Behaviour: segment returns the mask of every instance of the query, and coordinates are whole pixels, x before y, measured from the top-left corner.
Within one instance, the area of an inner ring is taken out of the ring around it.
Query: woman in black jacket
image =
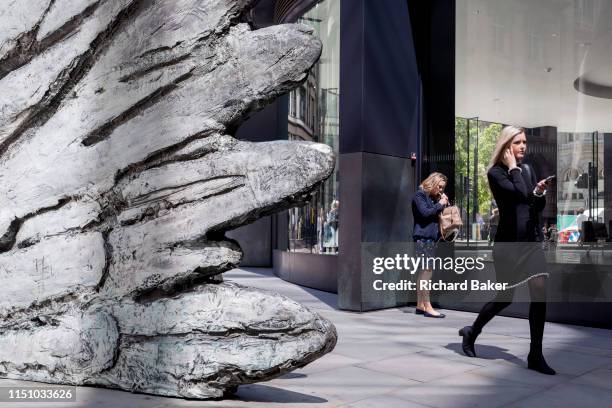
[[[499,221],[493,253],[497,282],[508,283],[507,290],[498,292],[494,300],[485,304],[472,326],[466,326],[458,332],[463,337],[462,348],[466,356],[475,357],[474,342],[487,322],[511,303],[515,287],[528,283],[531,300],[529,314],[531,341],[528,363],[528,368],[550,375],[556,374],[554,370],[547,365],[542,353],[542,343],[546,311],[546,297],[547,267],[545,257],[540,245],[535,243],[542,241],[542,232],[539,221],[539,216],[546,203],[545,198],[547,179],[538,182],[532,168],[522,163],[526,149],[526,137],[523,129],[508,125],[502,131],[491,160],[487,175],[490,187],[499,210]]]
[[[415,244],[415,253],[417,257],[423,256],[425,259],[430,258],[435,256],[435,246],[440,237],[438,217],[440,213],[448,203],[448,199],[444,192],[447,181],[447,177],[440,173],[434,172],[427,177],[421,184],[414,195],[412,202],[412,209],[414,222],[413,235],[413,240]],[[432,269],[422,269],[417,276],[417,299],[416,314],[421,314],[426,317],[439,318],[444,318],[445,315],[435,311],[430,303],[429,290],[419,289],[420,281],[427,281],[431,280],[432,274]]]

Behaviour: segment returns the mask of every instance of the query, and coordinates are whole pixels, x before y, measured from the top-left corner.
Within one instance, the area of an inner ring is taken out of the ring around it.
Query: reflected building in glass
[[[339,60],[340,56],[339,43],[340,27],[339,14],[340,2],[331,0],[327,0],[319,3],[298,18],[297,22],[312,27],[316,36],[322,41],[323,49],[320,60],[310,72],[304,84],[289,94],[288,139],[324,143],[332,147],[337,155],[339,146]],[[337,254],[339,246],[339,167],[336,162],[335,172],[314,195],[310,202],[304,206],[288,211],[289,251],[322,254]]]
[[[456,90],[455,113],[456,117],[455,154],[456,183],[459,187],[457,200],[464,210],[467,228],[462,238],[468,243],[477,244],[485,241],[480,226],[474,225],[477,212],[484,215],[484,230],[493,207],[486,182],[486,164],[495,141],[491,136],[491,126],[498,127],[509,124],[525,128],[528,141],[528,154],[524,161],[531,165],[542,178],[553,174],[557,177],[547,196],[548,203],[543,215],[544,224],[559,229],[559,243],[578,244],[576,219],[581,209],[592,222],[609,226],[611,219],[606,209],[605,196],[606,137],[612,130],[612,119],[608,113],[612,108],[612,94],[605,92],[606,86],[612,86],[611,75],[605,73],[610,65],[607,48],[612,31],[604,16],[612,16],[611,3],[597,0],[556,1],[552,0],[533,2],[490,0],[456,0]]]
[[[300,285],[338,293],[339,309],[366,311],[406,304],[406,297],[371,292],[372,268],[363,249],[411,243],[413,223],[410,202],[421,180],[434,171],[442,172],[450,179],[445,192],[460,209],[464,225],[452,250],[477,256],[491,254],[497,207],[489,189],[486,174],[493,149],[503,125],[524,127],[529,145],[525,159],[540,179],[556,175],[546,194],[548,201],[541,218],[552,244],[546,245],[553,289],[583,287],[590,282],[603,293],[612,289],[612,248],[609,243],[612,226],[612,166],[612,24],[612,2],[603,0],[323,0],[258,0],[247,18],[254,27],[296,22],[310,26],[323,45],[321,58],[300,87],[255,115],[238,130],[237,137],[258,141],[278,139],[310,141],[329,144],[336,154],[336,170],[306,205],[264,219],[230,234],[243,244],[246,265],[272,267],[279,277]],[[549,315],[552,320],[599,325],[612,321],[612,311],[600,306],[607,303],[577,302],[581,292],[577,288],[570,303],[552,303]],[[440,301],[443,307],[477,311],[479,305]],[[510,307],[506,313],[521,316],[522,310]],[[588,231],[577,224],[586,217]]]

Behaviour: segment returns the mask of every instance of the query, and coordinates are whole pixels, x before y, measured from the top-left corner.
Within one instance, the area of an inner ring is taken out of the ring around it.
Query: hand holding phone
[[[543,193],[546,189],[549,183],[556,178],[556,175],[552,175],[548,177],[539,181],[536,186],[536,191],[539,193]]]

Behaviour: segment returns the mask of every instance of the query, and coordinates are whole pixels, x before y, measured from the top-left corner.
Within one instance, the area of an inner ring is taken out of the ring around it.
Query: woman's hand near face
[[[506,148],[508,149],[505,149],[504,154],[502,158],[502,162],[509,168],[509,170],[514,168],[517,167],[516,159],[510,148]]]

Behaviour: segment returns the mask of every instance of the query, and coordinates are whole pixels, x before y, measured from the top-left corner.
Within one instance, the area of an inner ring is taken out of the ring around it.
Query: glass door
[[[557,218],[557,225],[559,232],[559,240],[560,244],[575,245],[583,243],[586,236],[588,242],[594,239],[590,231],[583,231],[582,226],[583,221],[590,221],[599,225],[594,225],[598,231],[599,235],[603,235],[603,228],[608,221],[605,213],[604,198],[605,187],[604,172],[604,133],[597,131],[592,132],[558,132],[558,159],[557,167],[559,171],[557,182],[558,193]]]

